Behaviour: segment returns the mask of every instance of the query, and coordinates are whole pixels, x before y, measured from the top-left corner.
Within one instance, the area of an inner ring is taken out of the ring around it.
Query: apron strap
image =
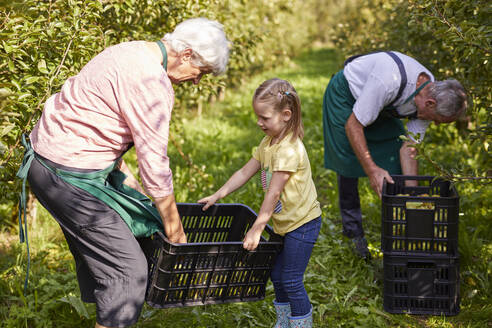
[[[392,107],[395,102],[400,98],[406,86],[407,82],[407,75],[403,64],[401,60],[397,55],[390,51],[384,51],[388,55],[394,60],[398,67],[401,77],[401,81],[399,89],[397,95],[392,102],[388,105],[385,107]],[[362,54],[354,55],[345,60],[344,65],[345,66],[357,58],[368,55],[383,52],[383,51],[376,51],[365,54]]]
[[[27,262],[26,275],[24,283],[24,296],[26,293],[28,284],[28,280],[30,268],[30,252],[29,248],[28,235],[26,215],[26,204],[27,200],[26,193],[26,183],[29,170],[32,163],[35,157],[35,153],[31,146],[29,142],[26,141],[26,135],[22,134],[21,138],[22,144],[25,148],[24,156],[20,167],[16,174],[16,176],[22,180],[22,187],[21,191],[19,195],[18,216],[19,226],[19,238],[21,243],[26,242],[27,256]],[[24,221],[24,228],[23,226],[22,221]]]
[[[163,62],[162,64],[165,71],[167,72],[167,52],[165,47],[162,41],[160,40],[156,41],[160,49],[163,56]]]
[[[420,86],[405,100],[403,104],[405,104],[415,97],[425,86],[431,82],[430,80],[429,80],[425,82]]]
[[[395,98],[388,106],[393,106],[393,105],[401,96],[406,86],[407,82],[407,75],[403,64],[401,60],[397,55],[392,52],[389,51],[384,53],[388,53],[389,57],[390,55],[397,65],[400,72],[401,77],[401,81],[399,89],[396,97]]]
[[[407,118],[410,119],[417,119],[418,113],[417,111],[407,115],[402,115],[397,112],[396,108],[387,106],[383,111],[383,112],[387,113],[393,117],[401,119]],[[425,82],[418,88],[405,100],[403,104],[407,103],[417,95],[425,86],[431,82],[430,80],[429,80]]]

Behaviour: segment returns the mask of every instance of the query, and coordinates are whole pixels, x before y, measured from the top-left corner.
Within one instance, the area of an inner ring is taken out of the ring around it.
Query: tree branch
[[[202,178],[206,179],[207,177],[206,173],[203,172],[198,166],[194,164],[190,158],[184,154],[184,153],[179,145],[172,136],[173,135],[169,135],[169,138],[178,151],[178,152],[182,158],[186,161],[188,165],[202,176]]]
[[[490,182],[484,182],[484,184],[491,184],[492,182],[492,176],[485,176],[481,177],[473,176],[456,176],[448,172],[444,169],[436,162],[430,158],[430,156],[426,154],[425,149],[422,147],[418,147],[421,149],[418,149],[420,155],[424,157],[427,161],[431,163],[434,168],[438,171],[440,176],[444,178],[446,180],[452,181],[461,180],[480,181],[485,180],[490,180]]]
[[[490,54],[490,50],[466,40],[464,36],[456,26],[449,22],[442,12],[438,9],[438,6],[437,1],[434,1],[435,5],[434,4],[433,9],[437,14],[438,15],[433,17],[437,17],[440,21],[446,25],[460,38],[467,44],[471,46],[473,46],[485,52],[487,55]]]

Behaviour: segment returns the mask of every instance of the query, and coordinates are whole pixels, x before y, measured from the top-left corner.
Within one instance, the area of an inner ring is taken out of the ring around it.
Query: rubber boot
[[[276,302],[274,299],[273,303],[276,311],[277,318],[277,322],[275,323],[274,328],[289,328],[289,323],[288,316],[291,314],[290,303],[282,303]]]
[[[301,316],[294,317],[289,315],[288,317],[289,321],[289,328],[312,328],[312,306],[311,309],[308,314]]]

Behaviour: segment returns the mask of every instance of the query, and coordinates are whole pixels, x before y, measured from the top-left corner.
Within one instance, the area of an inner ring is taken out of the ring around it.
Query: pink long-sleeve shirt
[[[67,166],[86,169],[103,169],[112,164],[129,146],[133,142],[135,146],[139,165],[139,172],[146,192],[154,198],[163,197],[173,193],[172,175],[167,154],[167,148],[172,108],[174,104],[174,91],[170,81],[157,56],[148,49],[144,41],[132,41],[109,47],[88,62],[79,73],[65,82],[60,92],[50,97],[45,104],[43,113],[30,135],[30,139],[34,150],[40,155],[54,162]]]

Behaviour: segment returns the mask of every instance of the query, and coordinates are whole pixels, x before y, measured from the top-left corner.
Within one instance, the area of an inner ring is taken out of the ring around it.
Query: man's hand
[[[393,179],[391,177],[387,171],[377,166],[375,166],[371,171],[369,175],[368,175],[372,189],[376,192],[379,198],[381,198],[382,194],[382,188],[384,179],[385,179],[390,183],[394,183]]]
[[[346,134],[352,148],[364,171],[369,178],[371,187],[377,194],[379,198],[381,198],[383,181],[385,178],[390,183],[395,183],[387,171],[376,165],[372,158],[368,148],[362,124],[359,122],[354,113],[352,113],[348,119],[345,126]]]

